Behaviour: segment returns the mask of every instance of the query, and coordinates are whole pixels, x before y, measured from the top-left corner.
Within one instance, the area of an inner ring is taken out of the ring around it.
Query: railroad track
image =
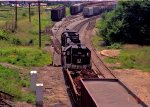
[[[61,63],[59,61],[61,57],[60,58],[61,52],[61,48],[60,35],[58,35],[58,32],[61,34],[68,25],[72,23],[83,19],[83,17],[80,13],[80,15],[77,15],[69,17],[65,20],[64,21],[58,28],[56,32],[53,34],[52,32],[53,38],[52,44],[54,49],[53,56],[53,66],[59,66],[57,67],[61,66]]]
[[[111,78],[112,79],[117,78],[115,76],[111,71],[103,62],[99,55],[97,54],[96,50],[93,45],[91,39],[91,35],[90,34],[94,28],[95,26],[94,27],[96,20],[94,19],[90,21],[87,27],[87,30],[85,35],[86,35],[84,39],[86,46],[90,49],[92,54],[91,55],[93,65],[95,66],[97,70],[95,71],[99,72],[96,74],[100,74],[103,78]]]
[[[71,16],[64,20],[62,24],[59,26],[58,27],[57,31],[55,32],[55,36],[58,32],[59,31],[60,31],[62,27],[62,33],[66,27],[70,24],[80,20],[83,20],[84,18],[81,14],[79,15]]]
[[[85,43],[87,47],[91,50],[92,56],[91,55],[92,59],[92,63],[96,69],[95,71],[97,74],[98,76],[99,74],[99,78],[116,78],[115,76],[107,66],[106,68],[106,66],[102,61],[98,54],[97,55],[96,50],[93,45],[91,41],[90,35],[88,36],[83,36],[85,37],[84,39],[86,43]],[[97,16],[84,20],[80,23],[73,27],[73,30],[77,31],[78,33],[83,26],[84,25],[88,23],[86,35],[88,35],[89,32],[90,34],[91,29],[92,31],[95,26],[96,20],[99,16]],[[54,48],[57,54],[61,54],[61,45],[59,39],[55,36],[57,35],[52,36],[54,37],[53,40],[54,40],[53,42]],[[71,23],[67,22],[69,23],[63,23],[69,25]],[[66,28],[64,27],[67,25],[63,26],[63,28]]]

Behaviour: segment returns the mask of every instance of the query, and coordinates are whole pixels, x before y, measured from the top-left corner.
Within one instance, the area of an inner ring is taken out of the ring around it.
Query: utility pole
[[[29,22],[31,22],[31,14],[30,7],[31,3],[30,2],[28,3],[29,7]]]
[[[17,28],[17,0],[15,3],[15,31]]]
[[[41,48],[41,23],[40,10],[40,1],[38,1],[38,6],[39,18],[39,48]]]

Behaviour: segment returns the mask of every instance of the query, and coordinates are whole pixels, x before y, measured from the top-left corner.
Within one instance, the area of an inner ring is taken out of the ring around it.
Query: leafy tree
[[[116,42],[127,43],[131,43],[146,44],[150,44],[150,20],[149,22],[150,16],[150,2],[146,1],[121,1],[116,9],[110,12],[102,14],[102,19],[100,23],[100,33],[107,44],[112,44]]]

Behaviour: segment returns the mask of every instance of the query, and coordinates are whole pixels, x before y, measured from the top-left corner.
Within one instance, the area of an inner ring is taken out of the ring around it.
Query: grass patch
[[[14,11],[14,7],[4,6],[0,6],[0,9],[8,9],[11,11],[0,11],[0,62],[4,62],[20,66],[25,67],[29,69],[35,66],[42,66],[47,65],[52,63],[52,55],[47,52],[43,50],[45,43],[50,42],[51,42],[50,36],[45,34],[42,34],[42,47],[40,50],[38,47],[38,8],[36,7],[31,8],[32,17],[31,18],[31,22],[29,22],[28,15],[28,8],[18,8],[18,27],[16,31],[12,32],[14,29]],[[0,90],[1,90],[15,96],[15,101],[24,101],[28,103],[35,103],[35,96],[32,92],[27,91],[30,85],[29,80],[29,74],[19,73],[17,70],[11,69],[6,68],[0,65]],[[42,31],[46,28],[44,27],[50,26],[52,25],[52,21],[50,19],[50,13],[48,12],[44,12],[45,8],[41,7],[41,23]]]
[[[70,16],[70,8],[68,7],[66,7],[66,16]]]
[[[52,61],[52,59],[48,53],[39,49],[27,47],[12,47],[8,48],[1,48],[0,53],[0,62],[7,62],[12,64],[19,65],[27,67],[36,66],[41,66],[50,64]]]
[[[141,69],[139,70],[150,72],[150,46],[139,46],[137,47],[133,45],[130,47],[126,47],[119,43],[112,44],[111,46],[104,46],[100,45],[103,41],[103,39],[99,36],[94,36],[92,39],[93,44],[96,48],[97,50],[110,49],[121,49],[121,54],[120,52],[119,56],[112,58],[106,58],[105,57],[104,62],[109,63],[114,63],[112,64],[119,63],[122,65],[120,66],[114,67],[111,69],[125,69],[123,68],[130,69],[132,68],[137,69]],[[96,28],[100,29],[100,19],[96,24]],[[96,35],[100,35],[99,33]]]
[[[0,65],[0,90],[8,93],[14,96],[15,100],[20,101],[25,101],[29,103],[35,103],[35,95],[32,93],[26,91],[22,91],[22,87],[28,87],[29,85],[29,80],[27,77],[26,79],[27,75],[25,75],[21,77],[20,74],[17,70],[11,69],[6,68]],[[23,81],[27,83],[28,85],[24,86],[22,84]]]
[[[132,48],[123,48],[119,56],[115,58],[107,58],[103,61],[106,61],[108,63],[114,63],[118,62],[121,63],[121,66],[116,68],[119,68],[117,69],[130,68],[139,69],[141,70],[150,72],[150,55],[149,57],[150,51],[150,47],[146,46],[142,46],[144,47]]]
[[[11,13],[10,11],[7,15],[7,11],[0,11],[0,16],[4,17],[8,17],[6,19],[2,19],[0,18],[1,25],[0,26],[4,26],[0,28],[0,62],[7,62],[13,64],[27,67],[38,66],[43,66],[51,63],[52,61],[51,54],[49,54],[44,51],[37,48],[39,43],[38,32],[38,14],[37,7],[32,7],[31,10],[32,15],[31,19],[31,23],[29,22],[28,15],[28,8],[24,8],[26,7],[22,8],[18,8],[18,28],[16,32],[11,32],[11,30],[6,28],[6,22],[8,22],[11,20],[15,21],[14,20],[13,12]],[[43,31],[47,26],[51,26],[52,24],[51,19],[50,21],[50,16],[49,12],[47,12],[46,13],[45,8],[41,7],[41,26]],[[45,43],[51,42],[51,39],[49,35],[43,34],[41,38],[42,40],[42,49],[45,45]],[[12,7],[5,6],[1,6],[0,9],[10,9],[11,12]],[[9,25],[7,26],[12,26],[13,23],[7,23]]]
[[[106,47],[109,49],[121,49],[122,47],[123,46],[119,43],[115,43],[109,46]]]
[[[96,26],[95,27],[99,29],[100,27],[100,21],[99,19],[96,23]]]
[[[17,31],[13,32],[11,31],[14,31],[14,11],[10,10],[10,12],[6,11],[0,11],[0,17],[7,17],[5,18],[0,18],[0,35],[3,31],[7,32],[6,37],[8,37],[7,41],[11,43],[11,44],[27,46],[29,45],[36,46],[37,48],[38,44],[38,31],[39,27],[38,20],[38,11],[37,7],[32,7],[31,10],[32,15],[31,19],[31,23],[29,22],[28,15],[28,8],[22,7],[24,8],[18,8],[18,27]],[[46,28],[44,27],[51,26],[52,24],[52,22],[50,18],[50,12],[46,12],[45,9],[45,8],[41,7],[41,27],[43,31]],[[42,35],[42,47],[44,47],[44,44],[47,42],[51,42],[50,37],[46,35]],[[0,9],[3,8],[8,9],[10,8],[8,6],[2,6],[4,7],[0,7]],[[14,8],[10,7],[12,9]],[[1,41],[1,37],[0,39]],[[45,37],[46,36],[48,37]]]
[[[92,42],[94,46],[95,47],[99,50],[105,49],[101,46],[101,45],[103,41],[103,40],[100,36],[96,35],[95,34],[92,38]]]

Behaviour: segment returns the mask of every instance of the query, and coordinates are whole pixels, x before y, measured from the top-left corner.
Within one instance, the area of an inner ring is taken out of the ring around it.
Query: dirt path
[[[67,92],[67,88],[65,83],[64,76],[62,70],[62,68],[61,67],[45,66],[43,67],[35,68],[33,69],[38,71],[38,81],[39,83],[43,83],[44,85],[45,90],[44,91],[44,107],[71,107],[71,105],[69,97]],[[46,46],[45,49],[46,51],[51,53],[53,52],[53,48],[50,47],[52,46]]]
[[[43,67],[35,69],[38,71],[38,81],[39,83],[43,83],[44,85],[45,90],[44,91],[44,107],[53,107],[58,106],[65,107],[69,107],[71,106],[68,95],[66,90],[66,86],[64,80],[63,73],[60,67],[45,66]]]

